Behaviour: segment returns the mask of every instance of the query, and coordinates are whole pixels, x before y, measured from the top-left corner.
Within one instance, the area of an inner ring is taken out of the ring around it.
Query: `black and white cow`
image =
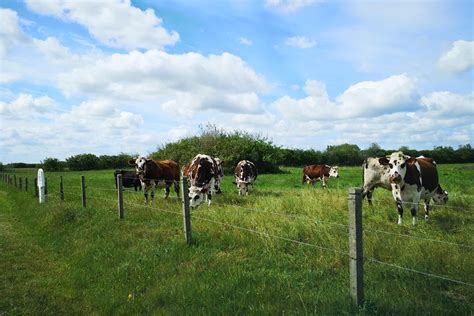
[[[223,161],[219,158],[215,157],[214,159],[216,163],[217,167],[217,174],[216,189],[216,193],[220,194],[221,192],[222,194],[221,185],[224,175],[223,167],[224,161]]]
[[[372,195],[375,188],[380,187],[390,191],[391,189],[391,184],[389,180],[389,174],[388,157],[370,157],[365,159],[363,163],[363,187],[362,198],[367,197],[368,203],[372,207]]]
[[[235,183],[238,189],[239,195],[248,195],[249,191],[253,186],[258,174],[257,169],[254,163],[248,160],[241,160],[237,165],[234,171],[235,179]]]
[[[389,181],[391,185],[392,194],[396,202],[399,215],[398,224],[402,224],[403,208],[403,204],[407,204],[411,205],[412,222],[414,226],[417,220],[416,216],[419,200],[423,199],[425,203],[425,220],[428,221],[430,198],[437,204],[445,204],[448,199],[448,193],[440,187],[437,170],[435,162],[431,159],[423,157],[413,158],[402,153],[404,152],[394,152],[389,157]]]
[[[219,176],[218,166],[214,158],[208,155],[202,154],[197,154],[186,169],[191,185],[189,189],[190,206],[194,208],[198,206],[207,200],[209,206],[211,205],[212,197],[218,190]]]

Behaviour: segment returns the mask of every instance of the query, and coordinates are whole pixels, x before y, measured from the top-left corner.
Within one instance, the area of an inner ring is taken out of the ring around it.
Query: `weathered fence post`
[[[15,174],[14,177],[14,186],[17,187],[17,179]]]
[[[86,193],[85,178],[82,174],[81,177],[81,183],[82,199],[82,204],[83,208],[86,208]]]
[[[47,177],[45,177],[44,182],[44,194],[47,195],[48,193],[48,184]]]
[[[122,219],[124,218],[124,214],[123,195],[123,189],[122,178],[122,174],[117,174],[117,180],[116,178],[117,183],[118,195],[118,208],[119,218]]]
[[[60,176],[60,191],[59,196],[60,194],[60,200],[63,201],[64,201],[64,191],[63,182],[63,178],[64,177]]]
[[[361,196],[362,190],[359,188],[350,188],[349,191],[348,201],[349,221],[349,252],[350,260],[349,258],[350,276],[350,290],[353,301],[357,306],[361,306],[364,300],[363,277],[363,252],[362,229],[362,201]]]
[[[191,222],[189,200],[189,196],[188,181],[186,176],[182,176],[182,205],[183,213],[184,233],[186,241],[187,244],[190,245],[192,241],[191,236]]]
[[[29,178],[25,177],[25,192],[28,192],[28,179]]]
[[[22,177],[19,177],[19,189],[22,190],[23,186],[23,182]]]
[[[39,194],[39,203],[43,203],[46,202],[45,185],[45,175],[43,169],[39,168],[37,174],[37,187]]]

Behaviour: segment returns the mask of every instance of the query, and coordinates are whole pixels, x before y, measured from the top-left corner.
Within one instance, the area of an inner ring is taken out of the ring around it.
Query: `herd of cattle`
[[[429,205],[431,198],[436,204],[443,205],[448,201],[448,192],[442,189],[439,183],[436,162],[432,159],[421,156],[416,158],[405,155],[401,152],[395,152],[390,155],[382,157],[370,157],[363,161],[363,187],[362,196],[367,198],[369,205],[372,206],[372,195],[375,188],[380,187],[392,192],[399,213],[398,224],[402,224],[403,204],[411,205],[412,223],[416,225],[416,216],[419,200],[424,199],[425,220],[428,221],[429,211]],[[179,198],[180,173],[188,179],[190,207],[196,207],[207,201],[210,207],[213,194],[221,193],[220,185],[224,176],[223,163],[220,159],[203,154],[199,154],[181,169],[174,160],[153,160],[142,157],[130,160],[129,164],[135,167],[135,171],[116,170],[114,176],[122,174],[123,187],[134,187],[136,191],[141,188],[144,193],[146,203],[148,203],[148,193],[151,192],[152,201],[158,184],[164,184],[166,193],[165,197],[169,196],[171,185]],[[236,166],[234,172],[235,181],[233,182],[237,187],[239,195],[247,195],[254,184],[258,174],[255,164],[248,160],[242,160]],[[302,182],[314,185],[316,181],[321,181],[323,188],[330,177],[339,177],[338,167],[325,165],[312,165],[304,167]]]

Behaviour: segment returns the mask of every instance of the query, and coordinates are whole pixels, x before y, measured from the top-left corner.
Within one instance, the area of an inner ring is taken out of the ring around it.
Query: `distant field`
[[[282,168],[283,173],[259,175],[254,191],[244,197],[238,196],[230,175],[224,178],[222,195],[214,196],[212,207],[202,206],[192,212],[193,246],[185,246],[182,229],[181,204],[172,190],[169,200],[163,200],[163,190],[158,193],[153,207],[144,207],[142,194],[129,189],[125,193],[125,220],[119,220],[117,215],[116,194],[112,170],[79,172],[48,173],[48,203],[40,205],[35,200],[32,186],[35,170],[15,170],[15,175],[29,178],[30,190],[27,194],[0,181],[0,314],[207,314],[343,314],[360,312],[371,314],[419,314],[468,315],[474,312],[474,287],[415,273],[366,260],[365,267],[365,290],[366,304],[361,311],[351,306],[349,291],[347,215],[347,188],[361,185],[362,171],[360,167],[340,167],[340,179],[329,179],[328,189],[301,185],[301,168]],[[379,189],[374,192],[374,206],[371,210],[364,201],[364,255],[391,264],[474,284],[474,164],[438,165],[441,185],[450,192],[448,206],[433,208],[428,224],[423,221],[423,207],[420,203],[418,226],[411,226],[410,211],[406,208],[404,225],[396,226],[397,210],[389,192]],[[86,176],[88,204],[86,209],[81,208],[80,175]],[[64,177],[65,202],[59,202],[59,175]],[[277,238],[276,236],[314,245],[304,245]],[[270,237],[247,230],[267,233],[275,237]]]

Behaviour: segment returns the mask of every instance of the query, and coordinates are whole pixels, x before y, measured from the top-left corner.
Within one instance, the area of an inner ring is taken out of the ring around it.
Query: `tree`
[[[47,171],[60,171],[64,170],[64,167],[65,163],[56,158],[46,158],[42,163],[42,165],[46,172]]]
[[[66,159],[67,164],[70,170],[88,170],[99,169],[100,167],[100,161],[99,159],[96,155],[92,154],[81,154],[73,156],[72,156]]]

